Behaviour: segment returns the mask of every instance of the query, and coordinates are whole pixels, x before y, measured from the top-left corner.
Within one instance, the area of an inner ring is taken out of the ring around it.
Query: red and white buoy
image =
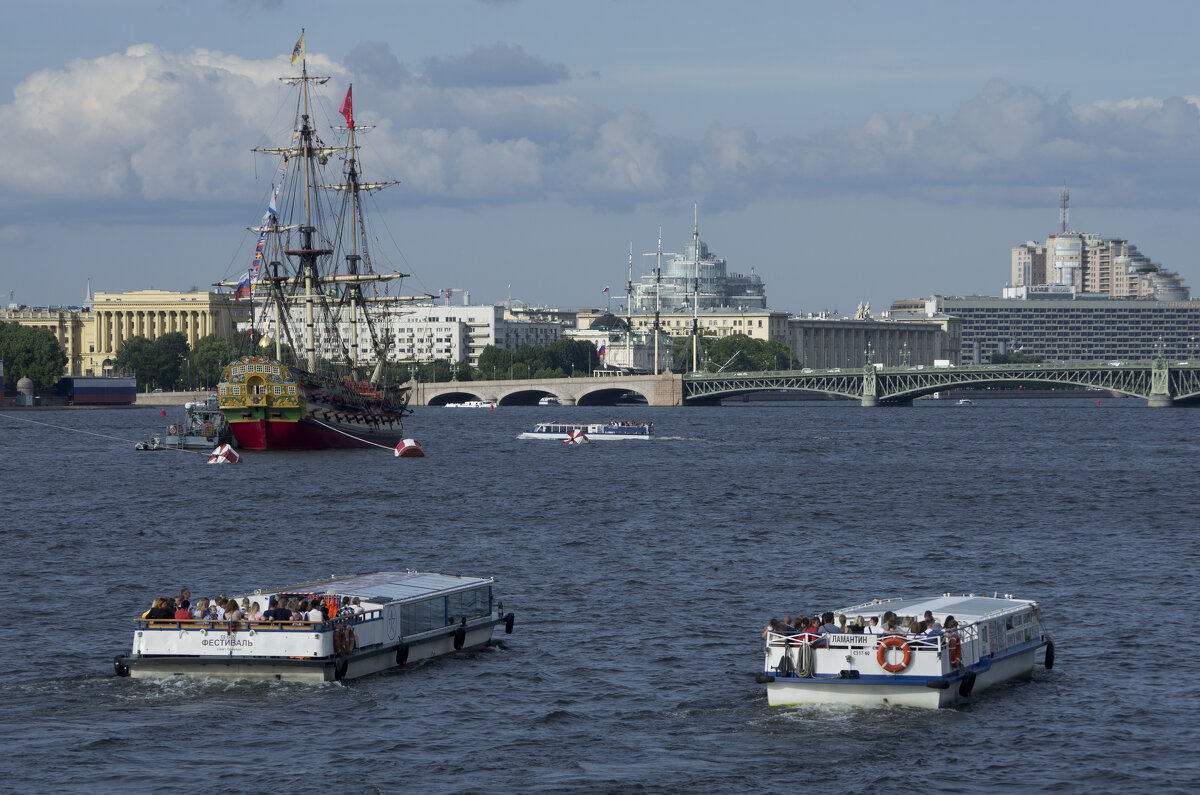
[[[420,443],[416,439],[406,438],[396,445],[395,452],[395,457],[425,457]]]
[[[241,456],[228,444],[223,444],[214,449],[206,462],[210,464],[231,463],[241,463]]]
[[[590,441],[582,429],[573,429],[568,433],[568,437],[563,440],[564,444],[573,445],[587,443]]]

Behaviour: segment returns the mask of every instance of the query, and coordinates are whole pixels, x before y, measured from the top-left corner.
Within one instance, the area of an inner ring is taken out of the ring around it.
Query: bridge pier
[[[1173,397],[1169,394],[1151,394],[1148,398],[1147,406],[1152,408],[1173,407],[1175,404]]]
[[[565,395],[560,398],[561,406],[575,406],[577,402],[575,397]]]
[[[877,407],[879,403],[878,397],[874,395],[863,395],[860,404],[863,407]]]

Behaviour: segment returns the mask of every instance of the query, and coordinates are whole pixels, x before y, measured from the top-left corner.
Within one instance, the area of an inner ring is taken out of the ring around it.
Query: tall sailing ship
[[[295,129],[289,146],[254,150],[281,159],[267,211],[256,231],[259,235],[252,265],[235,286],[238,296],[251,296],[251,326],[273,327],[273,334],[251,333],[252,351],[226,366],[218,390],[219,405],[240,447],[252,450],[315,449],[396,445],[403,437],[403,417],[408,414],[409,386],[385,383],[383,371],[391,341],[378,321],[391,303],[412,298],[379,296],[378,283],[405,277],[401,272],[377,274],[372,264],[361,198],[396,181],[365,182],[360,179],[356,133],[366,128],[354,124],[351,85],[339,110],[347,124],[331,128],[345,143],[326,145],[311,123],[310,92],[330,79],[307,74],[303,32],[290,61],[300,64],[300,75],[279,79],[298,88]],[[374,355],[373,373],[365,364],[364,341]],[[261,313],[254,318],[255,299],[265,292]],[[364,295],[363,285],[374,285],[374,295]],[[340,176],[326,176],[340,167]],[[292,330],[302,322],[302,334]]]

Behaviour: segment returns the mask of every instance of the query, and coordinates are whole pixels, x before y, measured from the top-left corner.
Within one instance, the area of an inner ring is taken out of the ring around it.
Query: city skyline
[[[65,0],[9,9],[11,28],[23,34],[0,54],[0,129],[8,145],[0,154],[0,245],[6,260],[0,290],[29,305],[82,303],[88,278],[96,291],[181,290],[235,277],[248,263],[245,230],[261,213],[273,168],[250,154],[292,121],[277,78],[294,72],[287,59],[303,26],[310,71],[331,75],[324,102],[334,109],[352,82],[358,123],[376,125],[361,156],[371,177],[402,180],[376,199],[386,235],[399,241],[406,294],[464,287],[478,304],[519,297],[529,303],[581,308],[605,305],[604,286],[621,296],[633,243],[635,281],[651,269],[660,226],[665,251],[681,251],[691,238],[694,202],[699,205],[700,237],[737,272],[761,275],[770,307],[800,314],[931,295],[998,294],[1009,277],[1011,248],[1057,230],[1059,189],[1071,187],[1073,227],[1135,241],[1147,256],[1197,286],[1200,273],[1190,242],[1200,174],[1200,100],[1191,81],[1191,5],[1149,3],[1135,12],[1117,4],[1019,2],[986,11],[935,2],[917,12],[885,2],[839,7],[773,2],[738,8],[714,3],[601,3],[584,6],[539,1],[416,3],[351,2],[344,20],[309,0],[264,0],[246,3],[130,2],[110,7]],[[1154,41],[1127,59],[1114,31],[1126,41]],[[50,13],[75,24],[47,25]],[[1055,46],[1067,38],[1092,46]]]

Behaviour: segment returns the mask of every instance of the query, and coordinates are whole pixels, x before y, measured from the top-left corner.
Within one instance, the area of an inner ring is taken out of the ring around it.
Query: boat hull
[[[316,658],[254,657],[216,654],[212,655],[124,655],[116,657],[114,664],[120,674],[139,679],[152,679],[186,676],[199,678],[312,682],[339,681],[357,678],[429,659],[482,648],[490,644],[495,625],[505,623],[502,617],[467,629],[461,648],[455,648],[454,626],[443,632],[358,650],[348,655],[330,655]]]
[[[353,426],[343,428],[332,424],[323,424],[303,419],[288,420],[259,418],[255,419],[230,421],[230,428],[240,448],[253,451],[272,450],[304,450],[350,448],[361,448],[375,446],[393,447],[403,439],[402,429],[393,432],[381,433]]]
[[[943,678],[895,677],[896,683],[861,683],[857,680],[778,680],[767,683],[768,706],[796,706],[808,704],[837,704],[853,706],[902,706],[934,709],[953,706],[966,701],[991,687],[1004,682],[1031,676],[1036,650],[1031,649],[1001,660],[996,660],[988,667],[974,666],[970,670],[976,674],[976,680],[968,697],[961,696],[958,690],[967,671]],[[946,687],[932,687],[925,683],[945,681]]]

